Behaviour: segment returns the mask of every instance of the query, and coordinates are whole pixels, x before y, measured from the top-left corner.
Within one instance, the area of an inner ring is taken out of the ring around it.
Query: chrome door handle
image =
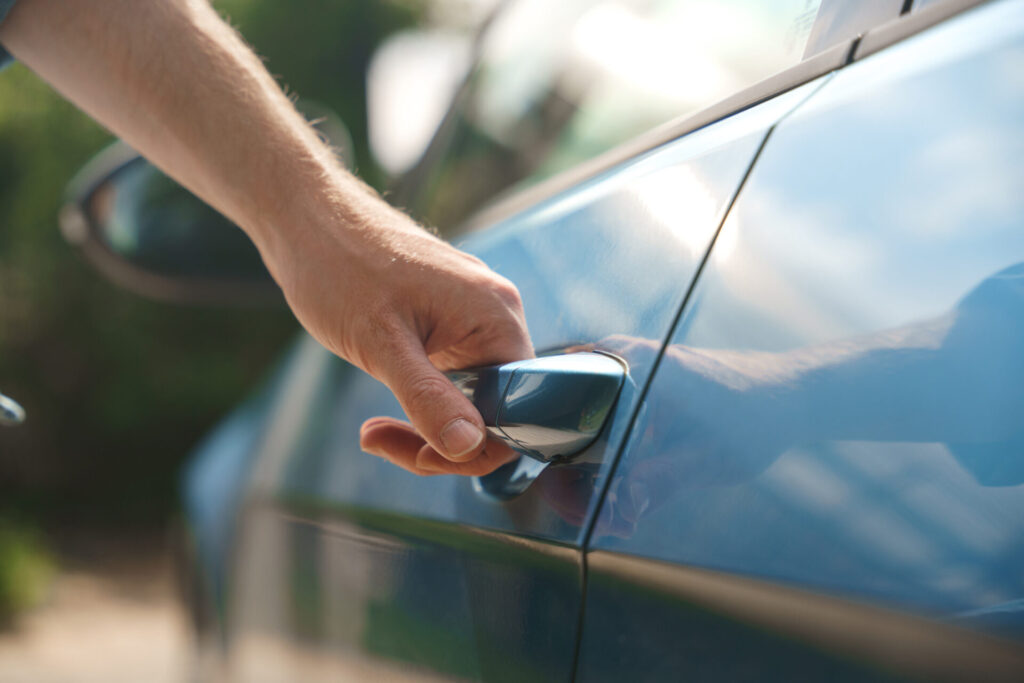
[[[0,425],[9,426],[16,426],[24,422],[26,414],[23,408],[14,400],[0,393]]]
[[[451,373],[447,376],[475,405],[483,417],[489,433],[522,454],[544,463],[569,460],[595,441],[609,415],[623,384],[627,371],[624,361],[602,353],[583,352],[544,357]]]

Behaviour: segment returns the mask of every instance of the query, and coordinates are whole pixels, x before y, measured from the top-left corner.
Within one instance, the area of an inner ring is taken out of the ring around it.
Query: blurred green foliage
[[[191,447],[213,423],[254,387],[297,327],[287,310],[201,310],[149,302],[103,281],[59,236],[56,218],[66,181],[111,139],[109,134],[61,99],[20,64],[0,73],[0,390],[23,403],[30,417],[24,427],[0,430],[0,515],[51,525],[160,525],[174,508],[177,492],[177,470]],[[421,4],[412,0],[224,0],[215,4],[250,42],[288,91],[332,107],[350,127],[360,173],[372,183],[381,179],[368,154],[366,140],[365,71],[374,49],[387,34],[411,25],[421,17]],[[0,534],[0,557],[19,566],[28,542],[13,531]]]
[[[16,523],[10,520],[0,519],[0,625],[19,610],[38,604],[43,599],[54,568],[53,562],[38,534],[23,523]]]

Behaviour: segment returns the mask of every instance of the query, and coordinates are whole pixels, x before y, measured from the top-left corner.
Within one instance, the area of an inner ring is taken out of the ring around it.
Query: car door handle
[[[541,357],[500,365],[448,373],[449,379],[472,401],[483,417],[488,432],[522,454],[544,463],[567,461],[596,441],[622,387],[627,371],[624,361],[607,354],[595,352],[581,352]]]

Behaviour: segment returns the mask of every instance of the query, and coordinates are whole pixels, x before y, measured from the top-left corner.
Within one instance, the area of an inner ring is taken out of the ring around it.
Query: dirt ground
[[[120,540],[116,543],[91,541],[59,558],[60,569],[44,604],[20,616],[12,627],[0,631],[0,681],[7,683],[149,682],[177,682],[186,680],[188,643],[185,615],[179,606],[169,554],[159,541],[127,542]]]

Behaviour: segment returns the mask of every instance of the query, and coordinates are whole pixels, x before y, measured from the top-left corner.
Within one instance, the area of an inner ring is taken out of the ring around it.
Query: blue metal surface
[[[254,462],[259,456],[259,444],[279,402],[287,392],[286,378],[295,370],[296,357],[302,355],[302,343],[291,349],[262,387],[228,416],[196,446],[182,474],[182,502],[190,536],[195,548],[196,578],[209,588],[218,609],[223,608],[225,581],[236,524]]]
[[[593,559],[628,556],[657,559],[686,571],[699,569],[841,599],[819,626],[836,625],[858,605],[875,605],[986,636],[1019,650],[1024,634],[1024,224],[1024,3],[1009,1],[984,6],[842,70],[773,132],[720,235],[651,385],[627,451],[616,471],[592,538]],[[724,679],[774,671],[781,653],[834,673],[915,673],[886,659],[885,648],[913,648],[912,632],[858,651],[854,630],[827,644],[815,637],[816,622],[791,604],[775,606],[790,617],[788,629],[772,630],[752,616],[761,597],[736,605],[669,599],[666,589],[636,576],[624,581],[591,571],[580,670],[582,680],[621,680],[635,662],[656,662],[650,671]],[[940,648],[918,663],[926,673],[952,656]],[[653,597],[634,609],[636,591],[653,591]],[[680,646],[666,652],[666,628]]]
[[[490,230],[467,238],[462,246],[520,287],[532,339],[538,351],[552,351],[579,344],[614,345],[613,335],[665,339],[694,272],[768,127],[809,94],[812,84],[651,153]],[[295,429],[303,441],[293,444],[273,488],[275,495],[313,499],[329,504],[350,505],[457,523],[469,520],[482,527],[578,544],[595,480],[607,467],[636,404],[636,387],[645,384],[651,369],[647,354],[620,353],[630,365],[630,380],[609,419],[609,431],[571,465],[551,470],[586,475],[587,487],[576,492],[575,513],[569,518],[538,491],[502,507],[473,493],[470,480],[458,477],[417,477],[358,450],[358,425],[373,415],[403,416],[396,400],[383,385],[339,361],[328,358],[318,379],[327,394],[304,414]]]
[[[241,544],[246,570],[236,573],[229,645],[231,675],[238,680],[346,681],[351,680],[416,680],[564,681],[569,676],[579,610],[578,551],[558,545],[522,540],[512,544],[503,537],[453,525],[356,509],[324,513],[320,508],[291,505],[287,511],[264,506],[250,508]]]
[[[297,360],[306,379],[294,380],[261,445],[234,568],[230,644],[233,672],[276,671],[283,678],[352,677],[356,671],[382,671],[398,676],[432,675],[493,680],[567,680],[573,663],[581,598],[580,545],[605,474],[620,446],[642,386],[652,370],[647,349],[621,350],[631,374],[600,438],[570,464],[548,467],[525,493],[504,503],[479,493],[468,478],[445,476],[420,478],[358,451],[358,425],[375,414],[402,417],[396,401],[381,384],[310,345]],[[542,352],[588,342],[599,348],[618,346],[612,336],[666,338],[697,267],[769,127],[818,86],[810,84],[648,154],[486,232],[470,237],[462,244],[520,287],[535,345]]]

